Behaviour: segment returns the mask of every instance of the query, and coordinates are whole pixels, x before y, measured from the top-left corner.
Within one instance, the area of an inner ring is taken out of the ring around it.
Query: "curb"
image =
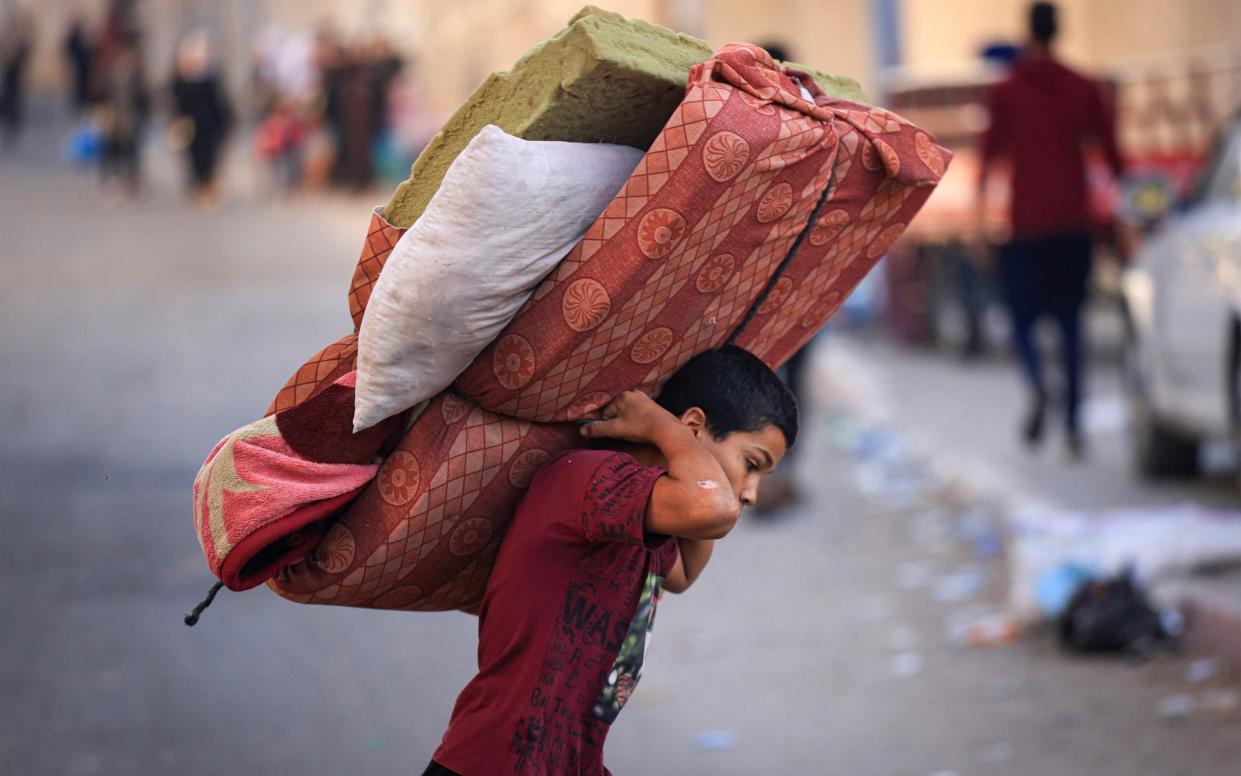
[[[1233,672],[1241,672],[1241,603],[1230,599],[1222,592],[1189,581],[1171,586],[1166,592],[1170,600],[1175,602],[1185,619],[1185,645],[1190,651],[1208,653],[1229,664]]]

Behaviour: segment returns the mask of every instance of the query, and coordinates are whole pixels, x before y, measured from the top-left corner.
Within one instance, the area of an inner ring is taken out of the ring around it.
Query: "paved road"
[[[345,289],[365,229],[369,199],[327,198],[285,203],[235,202],[209,214],[191,210],[165,187],[144,203],[105,208],[87,180],[36,154],[0,162],[0,361],[0,516],[5,533],[0,546],[0,772],[7,774],[389,774],[418,772],[438,740],[456,692],[472,673],[475,621],[467,616],[388,613],[296,606],[261,590],[222,596],[195,629],[179,620],[211,583],[191,529],[189,485],[202,457],[223,433],[253,418],[301,358],[347,329]],[[721,546],[710,570],[690,594],[666,602],[643,683],[609,741],[609,765],[619,774],[1110,774],[1226,774],[1241,756],[1236,711],[1168,723],[1155,712],[1160,697],[1185,690],[1184,661],[1170,659],[1135,668],[1108,661],[1067,661],[1037,637],[994,651],[961,650],[944,635],[944,619],[957,607],[902,582],[900,569],[952,570],[965,560],[953,546],[921,542],[920,515],[863,499],[848,455],[828,445],[822,417],[811,415],[802,470],[809,500],[777,521],[744,523]],[[999,599],[994,567],[981,601]],[[703,742],[697,736],[709,729],[731,733]],[[699,751],[713,739],[722,751]]]

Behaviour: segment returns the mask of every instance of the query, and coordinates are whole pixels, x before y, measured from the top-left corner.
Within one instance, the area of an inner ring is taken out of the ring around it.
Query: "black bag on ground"
[[[1059,622],[1059,637],[1061,645],[1068,650],[1088,653],[1109,652],[1132,652],[1145,655],[1171,636],[1163,626],[1159,613],[1150,605],[1146,593],[1134,578],[1132,568],[1127,568],[1114,578],[1085,582],[1074,592]]]

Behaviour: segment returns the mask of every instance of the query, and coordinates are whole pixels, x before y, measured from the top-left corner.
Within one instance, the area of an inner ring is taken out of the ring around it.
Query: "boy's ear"
[[[690,407],[681,414],[680,418],[681,422],[690,427],[694,432],[697,437],[707,430],[706,419],[705,414],[701,408],[697,407]]]

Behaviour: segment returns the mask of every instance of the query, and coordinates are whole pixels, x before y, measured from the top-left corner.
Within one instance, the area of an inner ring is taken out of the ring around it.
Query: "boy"
[[[603,776],[603,738],[637,683],[661,590],[682,593],[699,575],[710,557],[713,541],[726,535],[756,496],[760,480],[774,469],[797,436],[797,403],[788,389],[764,363],[741,348],[730,347],[697,355],[669,380],[656,402],[633,390],[620,395],[602,412],[602,419],[581,427],[584,439],[610,439],[606,449],[568,450],[538,471],[503,541],[480,611],[479,673],[459,696],[445,737],[424,775],[494,776],[500,774]]]

